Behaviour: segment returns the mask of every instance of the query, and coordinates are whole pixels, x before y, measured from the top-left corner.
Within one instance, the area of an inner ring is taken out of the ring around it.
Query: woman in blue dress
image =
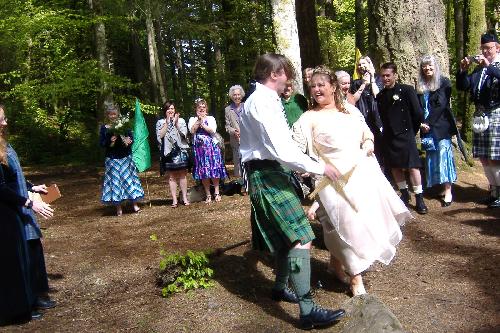
[[[214,200],[217,202],[221,201],[221,196],[219,190],[219,183],[220,179],[228,178],[221,150],[219,144],[225,144],[215,137],[217,127],[215,118],[207,115],[207,102],[203,99],[197,99],[195,102],[196,117],[190,117],[188,124],[188,128],[193,137],[193,148],[194,160],[193,177],[197,180],[201,180],[206,194],[206,203],[212,202],[210,187],[211,181],[214,187]]]
[[[448,78],[442,76],[436,59],[431,55],[425,55],[420,62],[420,67],[417,85],[417,91],[421,105],[424,110],[425,119],[420,128],[422,140],[422,146],[426,151],[426,156],[425,171],[428,188],[439,184],[443,184],[443,200],[442,205],[446,207],[452,204],[452,183],[456,181],[457,177],[451,141],[451,137],[457,133],[457,127],[450,106],[451,84]]]

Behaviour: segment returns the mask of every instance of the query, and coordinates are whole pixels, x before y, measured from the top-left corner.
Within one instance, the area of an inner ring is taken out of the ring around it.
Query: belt
[[[278,168],[280,167],[280,163],[274,160],[251,160],[244,163],[247,170],[251,171],[252,170],[273,169]]]

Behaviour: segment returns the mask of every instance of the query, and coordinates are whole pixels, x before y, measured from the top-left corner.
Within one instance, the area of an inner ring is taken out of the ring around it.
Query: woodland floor
[[[102,169],[53,168],[45,173],[28,170],[29,179],[36,183],[57,183],[63,195],[54,205],[56,209],[55,217],[41,222],[44,234],[44,244],[52,298],[59,302],[56,308],[45,311],[43,319],[18,326],[2,327],[0,332],[281,332],[297,332],[298,307],[290,304],[275,303],[268,299],[273,277],[272,268],[246,245],[228,251],[212,260],[211,266],[215,271],[215,287],[163,298],[155,284],[155,274],[158,268],[160,243],[167,252],[223,248],[250,238],[249,213],[249,198],[241,196],[224,197],[221,203],[207,205],[202,202],[171,209],[164,178],[160,178],[157,172],[149,172],[148,180],[152,207],[145,203],[141,213],[133,214],[130,207],[121,218],[114,216],[114,209],[101,205],[99,200]],[[425,216],[413,215],[417,218],[403,227],[404,240],[399,245],[397,255],[390,266],[374,265],[364,276],[368,292],[374,294],[390,308],[408,332],[500,332],[500,241],[500,210],[490,210],[474,202],[487,195],[486,181],[480,166],[460,167],[458,181],[454,188],[454,202],[451,207],[442,208],[439,201],[429,196],[426,200],[430,212]],[[317,285],[318,279],[324,287],[316,292],[316,300],[323,306],[337,308],[350,297],[348,289],[332,278],[326,271],[328,252],[323,248],[320,223],[312,222],[318,238],[312,252],[312,284]],[[159,241],[150,241],[151,234],[157,234]],[[323,331],[338,331],[337,327]]]

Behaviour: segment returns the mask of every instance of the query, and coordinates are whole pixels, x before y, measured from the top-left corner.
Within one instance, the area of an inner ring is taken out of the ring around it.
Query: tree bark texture
[[[303,68],[311,67],[315,67],[321,64],[322,61],[320,51],[320,44],[317,23],[316,17],[315,0],[310,0],[306,1],[300,0],[295,0],[296,12],[296,18],[299,37],[301,62]]]
[[[375,56],[374,60],[377,65],[391,60],[398,65],[400,80],[404,83],[414,85],[418,74],[418,68],[419,58],[426,54],[433,54],[438,60],[444,75],[449,76],[449,70],[448,51],[445,32],[445,7],[442,0],[431,0],[411,1],[399,0],[395,1],[377,0],[370,0],[374,3],[370,14],[373,18],[369,21],[374,25],[376,38],[374,44],[370,45],[372,50],[371,54]]]
[[[295,0],[271,0],[272,9],[274,34],[276,41],[276,52],[286,56],[292,63],[296,72],[296,77],[294,83],[297,92],[303,94],[303,88],[301,68],[300,48],[296,17],[295,12]]]
[[[480,54],[480,36],[484,33],[486,29],[485,0],[464,0],[464,10],[466,27],[464,35],[465,47],[465,55],[475,55]],[[465,141],[472,142],[472,120],[475,109],[472,103],[470,103],[468,94],[466,93],[465,98],[464,106],[462,110],[462,124],[461,133]]]
[[[365,16],[363,6],[363,0],[355,0],[355,43],[356,47],[360,50],[361,54],[365,54]]]
[[[106,41],[106,31],[104,23],[102,20],[98,19],[94,26],[95,40],[95,53],[101,70],[108,73],[110,72],[110,65]],[[113,94],[108,84],[105,80],[101,80],[101,90],[97,100],[96,111],[97,120],[100,124],[104,119],[104,105],[113,103]],[[89,6],[94,16],[99,17],[103,15],[103,9],[100,0],[88,0]]]
[[[457,67],[461,59],[465,56],[464,51],[464,19],[463,10],[464,6],[463,4],[463,0],[453,0],[454,8],[454,20],[455,28],[454,32],[455,40],[455,59]]]
[[[152,88],[153,99],[156,104],[163,103],[166,99],[164,86],[160,71],[159,64],[158,54],[156,46],[156,35],[150,5],[148,0],[146,11],[146,24],[148,47],[150,70]]]

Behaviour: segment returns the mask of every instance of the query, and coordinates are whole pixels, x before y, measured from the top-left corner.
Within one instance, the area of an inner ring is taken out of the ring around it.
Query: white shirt
[[[257,82],[255,92],[246,100],[240,119],[240,152],[242,156],[242,162],[246,162],[252,160],[276,160],[281,164],[291,169],[323,175],[324,173],[324,165],[314,161],[308,156],[303,153],[293,140],[283,110],[283,106],[280,98],[277,92]]]
[[[205,120],[204,122],[206,126],[215,133],[217,129],[217,126],[215,118],[212,116],[206,116]],[[198,117],[191,117],[188,122],[188,128],[191,133],[191,131],[194,125],[198,119]]]

